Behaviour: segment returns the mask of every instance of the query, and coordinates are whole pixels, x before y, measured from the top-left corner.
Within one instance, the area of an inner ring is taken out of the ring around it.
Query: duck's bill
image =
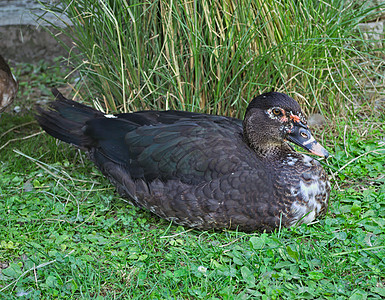
[[[329,155],[328,151],[320,144],[315,140],[311,133],[309,129],[299,126],[294,126],[289,134],[288,133],[287,140],[288,140],[301,147],[307,150],[312,154],[327,158]]]

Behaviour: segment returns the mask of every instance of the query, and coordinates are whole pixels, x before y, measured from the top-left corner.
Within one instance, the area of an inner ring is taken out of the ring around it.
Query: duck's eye
[[[278,116],[282,114],[282,111],[281,110],[277,108],[273,108],[272,111],[275,116]]]

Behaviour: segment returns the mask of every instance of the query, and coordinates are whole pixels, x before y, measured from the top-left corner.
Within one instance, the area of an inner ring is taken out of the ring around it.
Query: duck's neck
[[[261,157],[268,159],[276,159],[280,157],[285,157],[293,151],[288,144],[284,141],[280,139],[273,140],[269,135],[262,132],[254,132],[254,128],[244,128],[243,133],[243,138],[246,144]]]
[[[265,143],[263,144],[250,142],[246,141],[246,142],[250,148],[258,154],[258,156],[262,157],[268,160],[272,160],[272,159],[276,160],[279,158],[283,158],[287,156],[288,154],[292,152],[292,151],[288,144],[284,142],[280,144],[269,144]]]

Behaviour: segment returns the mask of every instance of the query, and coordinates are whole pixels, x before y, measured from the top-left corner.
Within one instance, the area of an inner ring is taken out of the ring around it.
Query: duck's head
[[[324,147],[317,142],[312,135],[305,118],[298,103],[286,94],[275,92],[269,92],[256,97],[250,103],[246,111],[243,123],[244,137],[251,147],[260,152],[267,153],[279,149],[288,149],[287,140],[305,149],[313,154],[327,158],[329,154]]]

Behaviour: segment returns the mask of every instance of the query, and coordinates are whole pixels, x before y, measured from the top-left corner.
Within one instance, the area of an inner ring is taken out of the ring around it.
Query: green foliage
[[[25,157],[19,157],[16,161],[5,160],[0,168],[1,175],[0,227],[7,229],[0,232],[0,262],[9,264],[0,274],[0,295],[7,298],[25,294],[32,300],[42,297],[63,299],[80,297],[106,299],[117,297],[136,299],[143,297],[164,298],[225,299],[256,297],[267,299],[292,298],[342,298],[357,295],[378,299],[384,296],[385,240],[385,203],[384,164],[376,172],[377,184],[363,188],[354,185],[342,190],[335,189],[331,201],[331,208],[327,216],[316,224],[280,230],[272,234],[246,234],[238,232],[203,232],[187,230],[160,219],[143,210],[132,207],[115,195],[110,185],[88,163],[84,166],[67,164],[78,153],[65,145],[58,148],[52,138],[47,138],[46,143],[39,147],[45,153],[41,159],[46,162],[55,161],[55,155],[65,156],[64,164],[59,162],[49,164],[50,173]],[[384,150],[377,146],[376,152],[370,153],[371,161],[383,161]],[[348,163],[349,159],[343,154],[331,162],[333,167]],[[358,142],[358,136],[351,135],[350,143],[356,142],[359,151],[364,151],[367,144]],[[368,165],[362,157],[348,166]],[[356,174],[353,179],[361,180],[367,177]],[[22,162],[25,170],[17,169]]]
[[[237,299],[252,298],[273,299],[380,299],[385,297],[385,178],[384,143],[385,121],[383,113],[366,120],[365,124],[336,120],[335,132],[324,133],[324,140],[329,141],[328,149],[333,154],[325,166],[332,178],[333,188],[328,215],[313,224],[278,230],[271,234],[261,233],[247,234],[234,231],[198,231],[174,225],[151,214],[128,204],[116,194],[115,190],[82,153],[45,135],[15,141],[40,131],[36,123],[29,124],[33,116],[4,113],[1,118],[3,132],[0,136],[0,146],[14,140],[0,151],[0,299],[149,299]],[[33,77],[43,85],[51,82],[47,75],[37,71]]]
[[[366,91],[368,82],[383,77],[377,68],[381,63],[381,48],[374,52],[370,47],[371,43],[362,39],[355,26],[365,18],[374,17],[376,9],[353,9],[351,3],[337,0],[321,1],[256,1],[252,0],[232,1],[188,1],[184,0],[168,1],[127,1],[61,0],[65,10],[59,7],[49,7],[54,11],[69,17],[74,26],[61,31],[73,38],[75,47],[70,49],[71,60],[84,78],[91,83],[89,88],[99,96],[99,104],[111,111],[131,111],[145,108],[190,110],[213,113],[241,116],[251,96],[274,89],[288,93],[306,105],[308,111],[323,111],[334,116],[347,109],[352,109],[352,99],[367,101]],[[371,82],[371,89],[375,88]]]
[[[384,114],[360,110],[355,120],[335,119],[336,124],[322,134],[332,155],[325,165],[332,180],[333,188],[328,215],[314,224],[279,230],[271,234],[256,233],[197,231],[173,225],[143,210],[131,206],[118,197],[114,189],[82,153],[45,135],[36,135],[40,130],[28,110],[26,115],[5,113],[1,116],[0,153],[0,299],[148,299],[254,299],[381,299],[385,297],[385,175]],[[125,7],[127,22],[114,27],[108,22],[114,14],[104,14],[107,8],[119,14],[118,1],[111,1],[101,8],[82,0],[72,2],[68,9],[75,24],[82,25],[86,39],[82,40],[80,27],[71,33],[85,55],[73,52],[83,64],[78,66],[79,72],[94,84],[88,86],[106,97],[106,102],[112,111],[123,105],[120,101],[124,89],[127,109],[150,107],[169,108],[182,108],[239,115],[244,111],[244,98],[274,87],[292,94],[296,92],[305,96],[312,106],[317,100],[321,108],[330,105],[331,114],[337,114],[344,103],[339,96],[358,95],[364,81],[354,86],[351,81],[360,74],[373,75],[366,65],[377,67],[376,58],[367,55],[360,40],[345,38],[360,19],[370,12],[351,12],[336,5],[338,1],[305,3],[265,1],[259,10],[252,8],[242,10],[229,1],[206,2],[202,3],[174,1],[171,9],[168,1],[153,1]],[[62,81],[60,67],[19,65],[15,73],[21,82],[17,104],[29,108],[32,100],[48,98],[48,87]],[[122,35],[122,52],[111,41],[124,29],[133,39],[133,44]],[[286,9],[286,16],[281,18],[279,9],[271,9],[272,5]],[[291,40],[286,35],[290,29],[297,40]],[[205,16],[217,18],[205,23]],[[321,39],[310,36],[314,31]],[[335,31],[325,28],[327,22]],[[359,66],[360,59],[368,60]],[[123,76],[119,66],[123,62]]]

